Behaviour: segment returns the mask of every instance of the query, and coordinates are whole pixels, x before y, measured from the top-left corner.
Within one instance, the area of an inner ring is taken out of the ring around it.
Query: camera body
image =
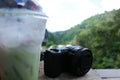
[[[44,72],[46,76],[54,78],[59,76],[62,73],[67,73],[71,74],[75,76],[82,76],[86,74],[90,69],[92,65],[92,62],[93,58],[92,53],[88,48],[84,48],[79,46],[69,46],[71,47],[58,48],[47,50],[44,52],[43,51],[42,58],[43,60],[44,58]]]

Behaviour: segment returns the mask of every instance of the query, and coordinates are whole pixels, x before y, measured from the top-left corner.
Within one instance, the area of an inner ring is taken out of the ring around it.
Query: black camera
[[[68,73],[73,75],[76,76],[82,76],[86,74],[90,69],[92,65],[92,62],[93,58],[92,53],[88,48],[84,48],[80,46],[69,46],[71,47],[58,48],[47,50],[43,52],[42,51],[41,59],[45,60],[44,61],[44,72],[46,76],[54,78],[59,76],[60,74],[64,72],[64,73]]]

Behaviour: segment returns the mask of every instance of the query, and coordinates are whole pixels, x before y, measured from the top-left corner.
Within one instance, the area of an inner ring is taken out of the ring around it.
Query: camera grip
[[[61,54],[51,53],[52,52],[47,52],[44,56],[44,72],[46,76],[53,78],[57,77],[62,73],[61,64],[61,59],[62,61],[61,56]]]

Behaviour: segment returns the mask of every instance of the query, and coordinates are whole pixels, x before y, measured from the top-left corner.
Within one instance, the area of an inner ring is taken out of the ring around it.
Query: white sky
[[[46,27],[49,31],[53,32],[57,31],[61,31],[69,29],[75,25],[79,24],[80,23],[86,19],[94,15],[99,13],[103,13],[105,11],[109,11],[115,9],[119,9],[120,7],[120,0],[39,0],[40,2],[40,4],[43,8],[43,10],[47,15],[49,17],[47,22]]]

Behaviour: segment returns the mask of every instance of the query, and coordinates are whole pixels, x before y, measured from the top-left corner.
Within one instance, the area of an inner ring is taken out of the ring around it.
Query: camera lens
[[[91,51],[87,50],[82,50],[84,51],[79,51],[76,56],[74,56],[72,63],[72,65],[74,69],[73,68],[73,73],[77,76],[82,76],[86,74],[90,69],[92,65],[92,59],[93,59]]]

